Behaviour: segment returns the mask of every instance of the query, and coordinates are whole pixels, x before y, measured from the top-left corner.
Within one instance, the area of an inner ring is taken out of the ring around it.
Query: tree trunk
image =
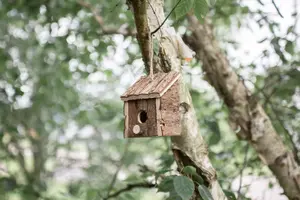
[[[243,82],[237,75],[229,65],[229,61],[221,50],[216,41],[213,34],[212,26],[206,22],[203,24],[199,23],[195,16],[188,15],[189,28],[192,32],[192,36],[188,36],[184,39],[196,53],[196,58],[202,61],[202,67],[208,81],[216,90],[218,94],[224,101],[230,112],[230,124],[233,130],[240,130],[237,134],[238,138],[248,141],[253,147],[264,164],[268,165],[269,168],[277,178],[286,195],[289,199],[300,200],[300,170],[293,155],[286,147],[274,128],[269,118],[266,114],[262,107],[254,96],[252,96],[245,86]]]
[[[189,92],[182,81],[180,94],[181,96],[181,103],[183,110],[181,118],[181,125],[182,129],[181,136],[173,137],[172,140],[172,148],[179,171],[185,166],[193,166],[197,169],[197,173],[204,179],[205,184],[209,189],[213,196],[214,200],[223,200],[227,199],[222,190],[217,180],[216,171],[212,166],[208,157],[207,147],[202,137],[199,132],[199,127]],[[158,28],[161,23],[165,19],[163,7],[164,0],[133,0],[129,1],[131,5],[134,13],[136,26],[138,31],[137,35],[145,64],[146,66],[146,70],[149,71],[149,57],[147,53],[148,43],[149,39],[145,33],[148,30],[152,31]],[[152,38],[160,44],[159,56],[154,58],[154,72],[161,71],[168,72],[172,70],[176,71],[180,71],[181,67],[181,62],[179,53],[169,37],[166,33],[167,26],[165,23]],[[146,25],[149,27],[145,27],[145,21],[143,18],[143,9],[145,7],[141,4],[146,4],[147,14],[147,20]],[[196,191],[192,199],[199,199],[199,195]]]

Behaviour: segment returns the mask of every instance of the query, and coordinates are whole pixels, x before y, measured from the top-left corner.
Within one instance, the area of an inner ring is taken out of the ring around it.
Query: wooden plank
[[[136,90],[136,86],[137,88],[139,84],[143,82],[143,81],[146,77],[147,76],[142,76],[140,79],[127,89],[127,91],[122,95],[121,96],[121,100],[122,98],[122,97],[126,97]]]
[[[161,124],[162,131],[162,135],[165,136],[177,136],[181,134],[181,115],[179,109],[180,104],[179,87],[179,81],[176,81],[171,87],[161,98],[161,109],[160,109],[162,120],[163,120]]]
[[[123,101],[136,100],[146,99],[159,98],[160,96],[160,94],[158,93],[153,93],[151,94],[147,94],[133,95],[125,97],[121,97],[121,98]]]
[[[146,100],[142,99],[144,100],[139,100],[139,109],[142,110],[147,111],[148,105],[146,104],[148,104],[147,100]]]
[[[147,130],[148,135],[146,136],[150,137],[157,136],[157,128],[156,111],[156,99],[150,99],[146,101],[148,102],[147,106],[147,112],[148,118],[146,122],[147,122]]]
[[[136,123],[137,124],[136,114],[138,113],[137,104],[137,102],[135,101],[129,101],[128,104],[128,137],[135,137],[135,134],[133,132],[133,127]]]
[[[160,125],[161,119],[160,104],[160,98],[157,98],[156,101],[156,109],[155,107],[156,113],[156,128],[157,136],[162,136],[161,125],[160,127],[161,123]]]
[[[125,118],[124,121],[124,138],[128,138],[129,136],[129,132],[128,127],[129,129],[129,123],[128,118],[129,120],[128,116],[129,112],[128,114],[128,102],[124,102],[124,111],[123,109]]]
[[[140,95],[144,88],[148,85],[149,85],[152,80],[150,79],[152,78],[147,77],[143,79],[143,81],[138,84],[136,84],[136,89],[129,94],[128,96],[131,95]]]
[[[127,90],[121,97],[122,100],[125,101],[137,99],[146,99],[148,94],[150,99],[151,98],[157,98],[158,96],[162,96],[176,81],[179,77],[181,73],[175,72],[170,72],[168,73],[158,73],[154,75],[153,80],[148,76],[143,76]],[[143,95],[143,97],[139,97],[139,95]]]
[[[153,89],[157,87],[157,84],[158,86],[163,79],[164,81],[164,78],[169,74],[167,73],[157,73],[155,77],[155,79],[154,77],[152,82],[151,80],[151,84],[150,84],[146,87],[144,89],[141,93],[144,94],[150,94],[155,93],[155,91],[151,92]]]
[[[161,83],[157,85],[155,89],[154,87],[153,89],[155,92],[160,94],[161,97],[174,83],[175,83],[180,76],[180,74],[176,72],[171,72],[167,74],[169,75],[165,77],[163,81],[159,82]]]
[[[149,118],[149,114],[148,107],[149,100],[139,100],[138,107],[138,114],[142,111],[145,111],[147,115],[147,118]],[[148,123],[149,119],[147,119],[145,123],[140,123],[140,121],[138,119],[138,115],[137,116],[137,120],[141,128],[142,132],[143,133],[139,136],[144,137],[149,136]]]
[[[180,74],[174,74],[174,76],[169,80],[171,81],[167,83],[166,81],[165,83],[166,85],[157,86],[159,87],[157,90],[157,92],[161,95],[159,96],[163,96],[165,93],[166,92],[170,89],[171,85],[172,87],[174,83],[180,78]],[[163,82],[162,84],[164,84]]]

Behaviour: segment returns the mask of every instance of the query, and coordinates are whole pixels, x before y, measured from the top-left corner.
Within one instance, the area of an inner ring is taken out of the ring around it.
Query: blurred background
[[[170,138],[153,138],[123,139],[123,104],[119,96],[145,72],[137,42],[135,38],[133,17],[124,0],[0,0],[0,200],[75,200],[118,199],[123,200],[138,199],[166,199],[169,194],[157,191],[149,182],[153,182],[159,174],[176,174],[176,168],[171,150]],[[284,142],[298,158],[300,122],[300,81],[299,20],[300,2],[296,0],[276,1],[283,19],[276,10],[271,0],[217,0],[215,5],[211,7],[208,15],[212,20],[215,27],[215,34],[235,71],[241,76],[250,90],[257,95]],[[191,64],[183,67],[184,78],[189,86],[200,127],[200,132],[208,143],[209,156],[218,174],[218,178],[223,189],[234,192],[241,199],[266,200],[285,200],[281,189],[267,167],[262,164],[257,155],[246,143],[237,139],[227,122],[227,109],[212,87],[203,78],[201,63],[194,59]],[[183,18],[176,20],[172,17],[167,21],[182,34],[186,33],[187,21]],[[166,14],[171,10],[175,1],[165,0]]]

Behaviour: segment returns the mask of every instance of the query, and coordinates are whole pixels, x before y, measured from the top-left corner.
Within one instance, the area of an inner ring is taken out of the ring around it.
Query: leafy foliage
[[[194,184],[192,180],[185,176],[167,176],[167,177],[163,179],[163,181],[159,184],[158,189],[158,191],[163,192],[169,192],[169,196],[168,199],[188,200],[189,199],[190,199],[193,194],[194,190]]]
[[[188,178],[184,176],[178,176],[173,179],[174,187],[174,188],[176,192],[183,200],[186,199],[190,199],[193,194],[194,190],[194,184],[191,179]]]
[[[206,187],[203,185],[199,185],[198,188],[198,190],[203,200],[213,200],[213,198],[210,192],[207,187]]]
[[[235,194],[233,192],[226,190],[224,190],[225,195],[226,195],[229,200],[236,200]]]
[[[185,15],[192,10],[193,10],[195,15],[199,20],[203,20],[203,19],[208,12],[208,3],[207,0],[181,0],[177,6],[177,3],[179,2],[174,2],[174,3],[173,7],[175,8],[174,12],[174,16],[176,20],[180,19],[181,18]],[[209,4],[213,4],[214,2],[213,0],[208,2],[210,3]]]

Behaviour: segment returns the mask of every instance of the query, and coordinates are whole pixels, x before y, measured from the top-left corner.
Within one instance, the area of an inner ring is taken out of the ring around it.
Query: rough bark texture
[[[199,127],[194,109],[192,104],[191,97],[183,82],[180,82],[180,89],[181,111],[181,128],[182,126],[181,136],[172,137],[172,147],[175,159],[178,165],[180,171],[184,166],[191,165],[195,167],[204,180],[206,185],[210,190],[213,196],[214,200],[223,200],[227,199],[222,190],[217,180],[216,171],[212,166],[208,157],[208,153],[207,148],[203,139],[199,132]],[[181,61],[177,50],[171,40],[167,35],[165,31],[168,27],[165,25],[155,34],[154,39],[158,41],[160,45],[159,56],[155,61],[154,72],[161,71],[168,72],[172,70],[175,71],[180,71],[181,67]],[[147,14],[150,31],[155,30],[162,22],[165,18],[163,8],[163,0],[144,0],[147,4]],[[196,191],[192,199],[199,199],[199,195]],[[141,0],[131,0],[131,4],[136,2]]]
[[[246,140],[251,144],[258,154],[260,158],[270,169],[277,178],[286,195],[289,199],[300,200],[300,169],[296,162],[292,153],[290,153],[275,130],[270,120],[264,111],[262,107],[252,95],[248,91],[243,82],[231,68],[227,59],[220,49],[213,35],[212,26],[207,23],[202,24],[193,16],[188,16],[189,28],[192,32],[192,35],[185,38],[186,41],[196,53],[197,58],[202,61],[202,67],[208,81],[216,90],[218,94],[224,101],[230,112],[230,122],[233,130],[240,130],[237,134],[240,139]]]
[[[180,101],[179,92],[179,83],[180,79],[175,82],[175,83],[162,97],[160,100],[160,109],[159,107],[160,115],[160,120],[159,122],[161,131],[163,136],[176,136],[180,135],[180,112],[179,107]]]

